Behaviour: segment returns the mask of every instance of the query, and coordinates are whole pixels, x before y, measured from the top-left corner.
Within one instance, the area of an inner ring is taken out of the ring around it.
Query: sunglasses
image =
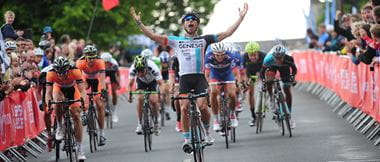
[[[197,18],[193,16],[188,16],[184,18],[184,21],[188,21],[192,20],[193,21],[197,21]]]
[[[63,76],[67,74],[69,72],[67,71],[58,71],[57,73],[59,76]]]
[[[92,55],[94,56],[86,56],[87,59],[96,59],[97,57],[97,55]]]

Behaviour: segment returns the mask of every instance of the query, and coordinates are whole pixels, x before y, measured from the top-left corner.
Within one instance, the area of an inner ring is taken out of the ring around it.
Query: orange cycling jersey
[[[81,71],[78,69],[69,69],[67,75],[67,77],[63,78],[58,77],[58,73],[53,70],[48,72],[46,78],[46,84],[51,86],[55,83],[58,86],[64,88],[71,87],[75,85],[75,83],[83,83],[83,80]]]
[[[98,58],[91,60],[93,61],[91,67],[90,64],[87,60],[83,57],[76,62],[76,67],[83,71],[84,75],[85,73],[84,77],[87,79],[98,79],[100,73],[105,72],[105,63],[102,59]]]

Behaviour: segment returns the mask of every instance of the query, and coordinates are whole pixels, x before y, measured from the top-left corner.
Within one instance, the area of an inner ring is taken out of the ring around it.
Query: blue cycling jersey
[[[235,76],[233,74],[233,69],[238,66],[236,65],[241,65],[239,64],[241,63],[236,61],[240,61],[236,56],[236,54],[234,54],[228,51],[226,51],[224,60],[220,62],[217,61],[214,55],[211,51],[212,50],[206,50],[208,51],[206,55],[205,62],[205,68],[209,70],[210,70],[210,79],[213,81],[233,81],[235,80]]]

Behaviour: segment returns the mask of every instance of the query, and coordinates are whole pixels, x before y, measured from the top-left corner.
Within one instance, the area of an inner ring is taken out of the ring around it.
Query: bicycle
[[[226,84],[231,83],[236,83],[233,81],[231,82],[227,81],[225,82],[218,82],[210,83],[210,85],[215,85],[220,86],[220,87],[222,90],[220,96],[220,114],[222,121],[221,120],[222,127],[221,131],[223,134],[225,138],[226,147],[228,150],[229,146],[229,135],[231,135],[231,138],[232,142],[236,142],[236,128],[231,127],[231,120],[230,115],[236,111],[232,111],[228,106],[228,99],[224,91],[225,87]]]
[[[114,107],[112,106],[114,106],[112,102],[112,100],[110,100],[110,95],[109,97],[108,92],[107,90],[107,94],[105,98],[105,111],[106,123],[106,127],[112,129],[113,127],[113,113]],[[109,83],[106,83],[106,87],[108,88],[109,87]]]
[[[77,153],[75,147],[76,147],[76,143],[73,125],[73,122],[71,116],[70,109],[70,105],[77,102],[81,102],[82,106],[84,105],[82,99],[74,100],[68,100],[66,99],[62,101],[52,101],[50,100],[48,104],[49,110],[53,109],[50,107],[54,104],[58,104],[63,105],[63,110],[64,110],[63,114],[64,120],[64,127],[65,133],[63,141],[64,143],[63,147],[63,151],[65,151],[68,158],[69,158],[70,162],[75,161],[77,161]],[[55,142],[56,148],[56,161],[59,161],[60,155],[60,142]],[[73,154],[74,152],[74,156],[73,158]]]
[[[285,98],[280,85],[280,81],[279,79],[275,79],[271,81],[266,81],[269,83],[274,83],[273,88],[272,88],[274,100],[273,99],[274,104],[276,107],[276,112],[275,110],[276,117],[275,121],[279,124],[281,128],[281,133],[283,137],[285,134],[285,124],[289,133],[289,137],[292,137],[292,131],[290,125],[290,112],[288,107],[285,101]]]
[[[203,149],[207,146],[208,146],[205,142],[204,143],[205,139],[206,132],[201,120],[201,115],[199,110],[196,105],[196,99],[200,97],[205,97],[209,96],[207,91],[202,93],[194,94],[194,90],[187,94],[189,95],[187,96],[176,96],[178,97],[171,96],[172,100],[181,100],[185,99],[190,101],[189,116],[191,136],[191,146],[185,147],[184,148],[184,152],[189,153],[193,153],[194,161],[197,162],[203,162],[204,160],[204,154]]]
[[[268,107],[265,103],[268,97],[268,95],[266,92],[266,86],[264,81],[262,81],[260,85],[260,87],[258,93],[256,97],[256,106],[255,106],[257,110],[256,113],[256,134],[261,133],[262,131],[263,124],[266,112],[268,111]]]
[[[89,135],[90,149],[91,153],[94,153],[92,152],[97,151],[97,145],[99,141],[99,137],[97,131],[97,124],[98,120],[97,115],[97,111],[95,107],[94,100],[94,96],[101,94],[101,92],[92,92],[87,94],[89,97],[89,106],[87,114],[87,131]]]
[[[145,152],[152,150],[152,138],[153,130],[152,132],[153,126],[153,119],[154,119],[153,115],[152,110],[149,103],[149,95],[152,94],[159,94],[159,92],[155,91],[136,91],[134,92],[129,92],[133,95],[134,94],[142,94],[144,95],[144,99],[142,117],[143,121],[142,122],[142,127],[144,138],[144,142]]]

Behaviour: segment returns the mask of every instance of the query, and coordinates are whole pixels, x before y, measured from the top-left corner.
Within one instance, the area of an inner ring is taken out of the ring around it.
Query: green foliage
[[[131,34],[141,34],[130,14],[128,9],[132,6],[135,6],[136,10],[142,12],[142,19],[145,24],[152,25],[155,32],[169,34],[179,34],[181,30],[181,26],[179,22],[181,16],[185,11],[186,6],[200,11],[203,19],[202,23],[205,24],[208,20],[207,16],[212,10],[216,0],[155,0],[120,0],[120,5],[108,12],[102,8],[102,0],[40,0],[36,1],[28,0],[14,0],[6,1],[1,7],[0,12],[3,13],[8,10],[13,10],[17,16],[13,25],[16,29],[31,29],[33,34],[33,40],[37,42],[42,34],[42,28],[47,25],[52,26],[56,40],[60,43],[59,39],[61,35],[68,34],[74,39],[86,38],[96,1],[98,1],[97,10],[91,34],[90,39],[101,47],[105,47],[112,43],[119,41],[124,45],[128,44],[126,37]],[[158,18],[163,16],[163,20]]]

